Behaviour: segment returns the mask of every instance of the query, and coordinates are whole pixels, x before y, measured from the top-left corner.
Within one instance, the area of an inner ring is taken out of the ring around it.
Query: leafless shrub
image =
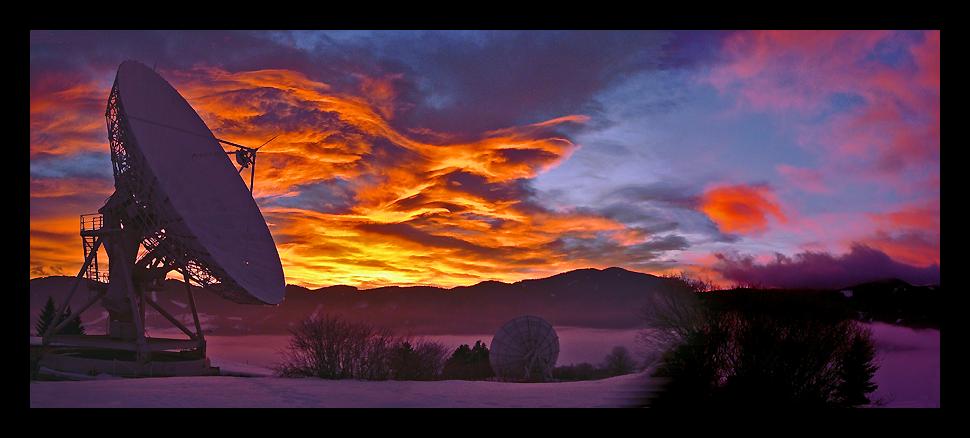
[[[760,290],[768,288],[764,283],[747,280],[737,280],[732,283],[729,289],[733,290],[742,289],[754,289]]]
[[[374,341],[381,339],[381,333],[366,325],[347,322],[334,317],[306,318],[296,328],[291,330],[291,338],[287,349],[284,353],[284,361],[278,365],[276,370],[279,375],[287,377],[316,377],[334,379],[357,377],[372,365],[380,366],[376,357],[368,357],[367,351],[379,348]]]
[[[448,352],[447,348],[442,343],[421,339],[404,338],[398,341],[391,352],[390,367],[393,373],[393,378],[397,380],[432,380],[438,378],[442,373]]]
[[[685,271],[681,271],[675,274],[667,274],[662,277],[678,281],[687,288],[695,292],[709,292],[719,289],[719,285],[709,278],[696,276],[690,274]]]
[[[400,379],[405,380],[431,380],[440,376],[447,351],[444,345],[432,341],[397,338],[389,330],[376,328],[364,323],[355,323],[329,316],[306,318],[292,331],[289,346],[283,353],[283,361],[275,367],[276,374],[285,377],[316,377],[328,379],[343,379],[347,378],[373,380]]]

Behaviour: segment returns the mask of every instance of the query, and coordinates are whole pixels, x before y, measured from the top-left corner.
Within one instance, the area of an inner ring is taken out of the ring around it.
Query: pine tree
[[[470,347],[466,344],[462,344],[455,350],[450,358],[446,361],[443,372],[443,377],[446,379],[451,379],[466,380],[468,373],[468,364],[471,351]]]
[[[877,385],[873,381],[878,366],[875,362],[875,346],[869,331],[865,329],[857,329],[849,346],[842,359],[841,375],[842,381],[837,391],[845,405],[850,406],[866,405],[870,403],[869,395],[877,389]]]
[[[56,310],[53,299],[49,296],[39,316],[39,318],[35,325],[36,335],[39,336],[43,336],[54,317]]]
[[[59,334],[76,335],[85,335],[85,330],[80,319],[80,315],[78,315],[69,322],[60,330]],[[65,313],[65,315],[71,315],[72,313],[70,306],[67,306]]]
[[[472,349],[470,357],[470,365],[472,378],[476,380],[482,380],[494,377],[494,373],[491,367],[489,359],[489,350],[486,344],[479,340]]]
[[[37,322],[35,328],[38,337],[43,335],[51,324],[55,317],[56,309],[53,299],[49,296],[40,314]],[[65,325],[57,334],[80,335],[85,334],[85,330],[78,315]],[[72,311],[69,305],[65,310],[65,315],[70,315]],[[56,326],[62,320],[63,316],[56,323],[52,323]]]
[[[409,341],[403,341],[394,348],[391,357],[391,366],[394,380],[414,380],[418,374],[417,367],[415,350]]]
[[[489,351],[485,343],[484,344],[481,340],[477,340],[475,345],[471,351],[471,357],[474,362],[483,361],[481,360],[488,361]]]
[[[471,380],[483,380],[494,376],[489,361],[489,352],[486,344],[478,340],[472,348],[465,344],[459,346],[445,364],[443,375],[446,379]]]

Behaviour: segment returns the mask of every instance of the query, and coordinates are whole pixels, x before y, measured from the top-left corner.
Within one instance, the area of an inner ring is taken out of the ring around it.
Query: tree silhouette
[[[572,381],[595,380],[607,377],[604,370],[596,367],[592,364],[587,362],[560,366],[555,367],[552,371],[552,375],[553,379],[561,381]]]
[[[875,391],[877,385],[872,381],[879,366],[875,364],[875,346],[871,336],[871,330],[854,324],[852,331],[848,334],[852,339],[847,351],[843,354],[841,372],[841,383],[838,389],[838,393],[844,405],[851,406],[866,404],[870,401],[866,395]]]
[[[54,317],[56,311],[54,302],[52,298],[49,296],[43,308],[35,325],[35,328],[37,336],[43,336]]]
[[[417,354],[409,341],[403,341],[393,348],[391,355],[391,367],[394,380],[416,380],[419,373],[417,363]]]
[[[35,326],[37,336],[42,336],[51,324],[57,325],[65,317],[58,318],[58,322],[52,322],[55,318],[56,309],[53,299],[49,296],[40,314]],[[81,335],[85,334],[85,330],[78,315],[65,325],[57,334],[77,335]],[[64,315],[70,315],[72,312],[70,306],[67,306]]]
[[[632,373],[635,369],[637,364],[625,347],[621,346],[615,346],[609,354],[605,358],[603,366],[606,373],[611,376],[617,376]]]
[[[465,380],[484,380],[494,376],[489,361],[489,351],[485,343],[480,340],[476,342],[474,347],[464,344],[458,347],[446,362],[444,367],[443,376],[446,379]]]

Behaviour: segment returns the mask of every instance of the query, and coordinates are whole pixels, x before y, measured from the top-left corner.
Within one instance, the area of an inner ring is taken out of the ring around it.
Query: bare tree
[[[672,274],[664,275],[663,278],[672,279],[681,283],[682,285],[695,292],[710,292],[718,289],[719,285],[709,278],[694,276],[685,271],[681,271],[676,274]]]
[[[682,342],[691,334],[701,330],[705,311],[696,295],[699,291],[688,284],[681,287],[660,288],[652,293],[641,310],[641,315],[646,327],[637,336],[637,340],[644,350],[644,365],[647,366],[655,360],[664,352],[673,346]]]
[[[369,337],[369,339],[362,354],[362,358],[354,375],[361,379],[370,380],[385,380],[391,378],[390,353],[393,347],[395,338],[389,329],[380,329],[374,331]]]
[[[439,342],[432,341],[425,339],[419,339],[414,342],[414,347],[417,358],[419,374],[422,378],[433,379],[441,375],[444,367],[444,364],[448,356],[448,351],[447,347]]]
[[[324,316],[319,318],[309,318],[302,321],[295,329],[291,330],[291,339],[287,349],[283,354],[283,362],[276,366],[278,375],[290,377],[318,377],[330,379],[352,378],[387,379],[389,372],[388,361],[386,352],[393,339],[389,331],[376,329],[366,324],[348,322],[335,317]]]
[[[390,355],[392,378],[396,380],[432,380],[441,376],[447,354],[447,349],[443,344],[425,339],[414,339],[409,337],[400,339],[392,348]]]

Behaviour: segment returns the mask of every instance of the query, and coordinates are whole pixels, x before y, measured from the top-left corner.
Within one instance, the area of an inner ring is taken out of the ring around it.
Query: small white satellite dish
[[[559,350],[559,341],[558,336],[551,324],[536,316],[526,315],[514,319],[506,323],[497,331],[492,340],[489,353],[490,364],[496,376],[503,380],[526,381],[540,381],[549,379],[558,358]]]
[[[255,164],[255,149],[217,139],[186,100],[153,69],[134,60],[121,63],[107,103],[106,118],[116,190],[96,215],[81,215],[81,229],[86,259],[69,294],[56,313],[61,316],[83,277],[99,283],[99,293],[63,322],[71,320],[99,300],[109,314],[109,333],[105,336],[57,336],[64,323],[54,324],[43,335],[45,345],[133,351],[138,357],[126,373],[132,375],[156,374],[167,365],[146,366],[155,354],[166,351],[196,349],[208,370],[204,352],[205,340],[190,286],[191,282],[232,301],[247,304],[279,304],[284,298],[285,279],[275,243],[254,199],[227,154],[218,143],[228,143],[245,150],[243,168]],[[195,331],[190,330],[151,299],[148,291],[173,271],[182,273],[195,323]],[[189,340],[149,338],[145,335],[145,310],[150,306],[189,336]],[[103,244],[109,258],[109,276],[98,271],[97,252]],[[184,365],[160,374],[183,375],[196,372]],[[64,365],[70,361],[62,356],[54,365]]]

